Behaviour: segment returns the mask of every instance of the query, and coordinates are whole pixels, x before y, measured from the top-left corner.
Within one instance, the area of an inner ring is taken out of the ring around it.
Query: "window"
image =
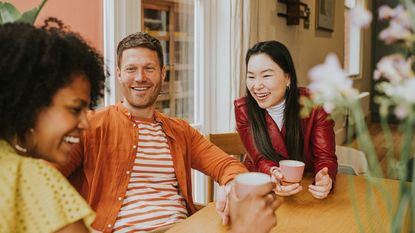
[[[353,9],[357,4],[364,6],[364,0],[345,0],[346,11],[345,12],[345,25],[344,58],[344,68],[347,73],[351,76],[357,76],[360,74],[361,54],[361,29],[351,26],[349,14],[351,9]]]
[[[164,61],[167,71],[166,78],[163,84],[161,92],[157,100],[156,108],[160,111],[168,115],[188,120],[191,123],[195,123],[195,113],[194,102],[195,90],[194,86],[195,82],[194,67],[194,6],[193,1],[189,0],[174,1],[156,0],[143,0],[141,5],[142,7],[142,30],[159,39],[162,44],[164,51]]]

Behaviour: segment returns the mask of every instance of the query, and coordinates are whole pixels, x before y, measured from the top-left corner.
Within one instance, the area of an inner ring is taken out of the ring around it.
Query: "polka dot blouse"
[[[90,226],[95,216],[93,212],[85,201],[62,175],[53,167],[43,160],[20,156],[14,150],[7,142],[0,140],[0,233],[23,232],[28,232],[32,233],[41,232],[43,233],[54,232],[70,224],[82,219],[87,226]]]

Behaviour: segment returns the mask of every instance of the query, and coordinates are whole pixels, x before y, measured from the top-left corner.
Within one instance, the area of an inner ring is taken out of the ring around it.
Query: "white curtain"
[[[175,19],[176,21],[174,30],[175,32],[175,42],[174,46],[175,52],[174,64],[175,66],[175,78],[174,83],[175,95],[181,96],[183,97],[175,99],[175,116],[181,118],[187,119],[191,123],[195,123],[194,108],[194,101],[195,97],[194,84],[195,80],[194,73],[194,20],[194,0],[180,0],[175,5],[175,13],[176,11]]]
[[[199,82],[196,86],[196,96],[195,100],[197,112],[196,117],[196,122],[200,124],[199,129],[204,133],[218,133],[234,131],[235,127],[233,101],[241,96],[245,93],[245,64],[244,59],[247,49],[257,41],[258,35],[258,16],[259,0],[198,0],[196,3],[195,21],[196,27],[195,37],[196,35],[195,52],[196,70],[195,81]],[[195,171],[193,175],[194,183],[193,189],[195,201],[201,203],[206,201],[205,191],[206,185],[205,180],[199,172]]]
[[[236,99],[244,95],[246,90],[245,85],[245,56],[248,49],[258,41],[258,20],[259,0],[231,0],[230,7],[230,42],[229,40],[230,48],[230,76],[231,80],[230,85],[230,93],[229,97],[231,102]],[[231,108],[230,117],[231,115],[231,124],[235,123],[233,108]]]

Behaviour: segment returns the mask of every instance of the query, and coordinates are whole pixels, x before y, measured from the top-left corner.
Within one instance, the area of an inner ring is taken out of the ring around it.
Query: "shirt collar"
[[[153,114],[154,120],[154,121],[159,123],[161,124],[164,131],[167,136],[175,140],[174,134],[172,132],[172,128],[171,130],[170,126],[167,121],[168,119],[169,118],[158,111],[156,109]],[[129,111],[122,103],[123,102],[120,102],[116,104],[117,109],[125,115],[130,121],[134,121],[134,120],[131,113]]]

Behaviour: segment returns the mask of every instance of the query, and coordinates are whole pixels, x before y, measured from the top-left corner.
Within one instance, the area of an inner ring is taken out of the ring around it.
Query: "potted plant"
[[[19,11],[15,6],[8,2],[0,2],[0,25],[3,24],[10,22],[22,22],[26,23],[33,24],[38,16],[39,13],[47,1],[48,0],[42,0],[42,2],[36,7],[28,11],[21,13]]]

